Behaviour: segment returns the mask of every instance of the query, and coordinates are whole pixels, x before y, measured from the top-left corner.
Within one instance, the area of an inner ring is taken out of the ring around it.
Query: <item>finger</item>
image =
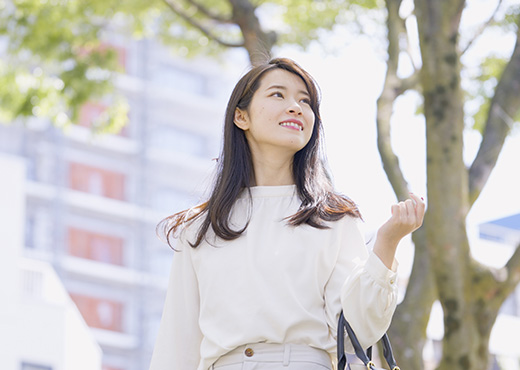
[[[409,220],[410,219],[415,219],[416,215],[415,205],[413,200],[411,199],[407,199],[404,203],[404,204],[406,208],[406,214]]]
[[[408,199],[402,203],[405,209],[406,214],[405,212],[406,217],[403,220],[404,223],[409,224],[413,224],[415,221],[416,217],[415,213],[415,209],[413,200],[409,199]]]
[[[405,202],[399,202],[398,204],[400,211],[400,221],[402,222],[406,222],[408,218],[408,215],[407,206]]]
[[[412,193],[410,193],[410,197],[414,200],[416,204],[415,207],[415,211],[418,225],[422,224],[425,212],[425,203],[423,198],[416,195]]]
[[[415,201],[416,205],[415,207],[418,212],[418,216],[420,214],[424,215],[425,207],[425,203],[423,198],[416,195],[412,193],[410,193],[410,197]]]
[[[392,217],[399,218],[400,216],[400,208],[398,204],[395,204],[391,206],[391,209]]]

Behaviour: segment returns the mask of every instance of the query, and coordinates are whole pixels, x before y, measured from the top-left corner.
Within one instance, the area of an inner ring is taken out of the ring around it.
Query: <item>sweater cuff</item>
[[[386,266],[375,253],[371,252],[365,266],[366,270],[373,279],[381,285],[387,287],[395,287],[397,284],[397,274],[398,262],[395,258],[392,265],[392,270],[388,269]]]

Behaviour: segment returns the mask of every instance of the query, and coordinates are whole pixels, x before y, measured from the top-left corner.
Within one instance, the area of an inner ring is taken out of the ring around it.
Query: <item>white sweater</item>
[[[336,353],[336,332],[338,316],[342,309],[364,348],[378,341],[388,327],[395,309],[397,300],[396,273],[386,268],[377,256],[368,252],[355,219],[347,215],[339,221],[328,223],[329,229],[317,229],[307,225],[290,226],[283,219],[294,214],[300,205],[295,186],[277,186],[251,187],[252,204],[246,191],[238,200],[231,215],[231,221],[235,228],[242,227],[250,217],[248,228],[240,237],[232,241],[223,241],[210,237],[211,245],[205,242],[194,249],[186,241],[193,241],[200,222],[195,222],[185,229],[176,246],[170,278],[161,325],[149,370],[207,370],[221,356],[241,345],[260,342],[304,344],[328,351],[334,360]]]

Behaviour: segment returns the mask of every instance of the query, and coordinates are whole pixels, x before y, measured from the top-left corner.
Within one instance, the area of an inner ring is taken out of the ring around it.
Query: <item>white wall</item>
[[[10,156],[0,155],[0,303],[0,351],[0,368],[8,370],[19,368],[18,360],[13,356],[12,335],[7,333],[17,333],[17,322],[19,293],[19,277],[17,263],[23,243],[23,227],[25,215],[24,192],[25,166],[23,160]]]
[[[0,370],[20,370],[22,361],[50,367],[54,370],[100,370],[102,353],[91,332],[73,303],[52,266],[45,262],[22,258],[25,218],[25,165],[21,159],[0,155],[0,313]]]

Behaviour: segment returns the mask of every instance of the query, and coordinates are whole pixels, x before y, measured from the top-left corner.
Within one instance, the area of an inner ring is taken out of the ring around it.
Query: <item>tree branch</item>
[[[203,14],[209,18],[214,20],[220,23],[226,24],[230,24],[232,23],[231,19],[228,18],[222,15],[216,14],[212,12],[207,8],[201,4],[194,0],[187,0],[187,2],[195,7],[199,12]]]
[[[416,90],[420,89],[419,83],[420,79],[419,80],[420,74],[419,70],[415,70],[413,74],[406,78],[398,80],[401,81],[399,85],[396,89],[396,95],[400,95],[411,89],[415,89]]]
[[[495,90],[495,94],[491,102],[482,141],[478,152],[469,170],[469,201],[471,205],[476,201],[488,179],[496,163],[506,138],[510,131],[513,119],[520,111],[520,27],[518,27],[516,44],[512,55]]]
[[[503,303],[511,294],[520,282],[520,243],[504,267],[497,270],[490,270],[492,284],[487,284],[487,288],[484,292],[484,297],[490,307],[494,307],[498,310]]]
[[[240,27],[244,40],[244,46],[248,53],[252,65],[264,63],[271,58],[271,51],[277,40],[277,33],[274,31],[265,32],[262,28],[259,19],[255,13],[256,7],[248,0],[229,0],[229,1],[233,8],[232,15],[232,21]]]
[[[391,145],[390,124],[394,103],[399,94],[399,88],[402,88],[401,80],[397,77],[397,69],[400,51],[399,38],[402,32],[401,23],[401,19],[399,15],[399,7],[402,0],[386,0],[388,14],[387,18],[388,38],[388,52],[387,71],[382,92],[377,101],[377,119],[376,117],[378,151],[379,151],[385,172],[398,199],[405,199],[408,195],[408,185],[406,181],[399,165],[399,160],[393,151]]]
[[[244,47],[244,43],[230,43],[223,40],[218,37],[212,33],[205,27],[201,23],[197,22],[194,18],[186,14],[185,11],[171,0],[162,0],[172,11],[191,25],[196,28],[209,38],[215,41],[221,45],[227,47]]]
[[[507,273],[507,277],[503,284],[509,288],[511,292],[520,282],[520,244],[518,244],[515,251],[508,261],[505,266]]]
[[[486,29],[495,19],[495,17],[497,13],[503,2],[503,0],[499,0],[497,5],[494,11],[488,20],[482,24],[476,32],[474,36],[462,50],[461,55],[465,55],[464,54],[472,45],[483,33]]]

